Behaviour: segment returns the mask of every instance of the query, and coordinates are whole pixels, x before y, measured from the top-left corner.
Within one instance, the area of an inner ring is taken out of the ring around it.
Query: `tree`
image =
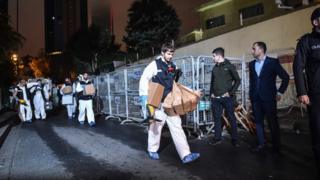
[[[126,27],[127,36],[124,37],[123,40],[126,44],[129,52],[133,51],[138,53],[143,57],[151,55],[160,52],[161,45],[166,42],[170,42],[177,39],[181,22],[178,17],[173,7],[167,4],[166,0],[140,0],[134,2],[128,12],[129,21]]]
[[[13,66],[10,60],[11,53],[16,51],[23,46],[24,37],[17,32],[14,31],[12,27],[8,24],[9,20],[8,16],[3,15],[5,14],[0,13],[0,73],[1,77],[0,86],[6,86],[10,84],[13,79],[14,76],[12,76],[13,72]]]
[[[67,47],[67,51],[68,57],[72,58],[74,62],[78,67],[78,69],[83,69],[82,71],[94,72],[98,71],[100,66],[102,66],[107,63],[110,63],[117,56],[117,52],[119,52],[120,45],[114,43],[114,36],[108,31],[102,31],[100,27],[96,25],[92,24],[88,29],[81,30],[73,35],[69,41]]]
[[[0,105],[2,101],[3,102],[7,101],[8,103],[8,88],[14,80],[13,71],[14,73],[13,68],[14,68],[13,64],[10,60],[11,53],[16,51],[20,48],[22,47],[24,39],[20,34],[14,31],[12,27],[8,24],[9,20],[8,16],[3,15],[5,14],[0,13],[0,87],[3,99],[0,99]]]

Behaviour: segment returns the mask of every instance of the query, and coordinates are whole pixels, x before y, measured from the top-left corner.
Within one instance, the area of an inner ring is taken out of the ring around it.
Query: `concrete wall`
[[[315,8],[320,6],[315,6],[301,10],[279,17],[275,18],[253,25],[245,27],[241,29],[237,30],[209,39],[187,46],[177,49],[175,55],[177,57],[179,56],[192,55],[196,56],[201,55],[211,55],[212,49],[222,46],[226,51],[226,56],[241,57],[246,54],[250,54],[252,43],[256,41],[262,41],[266,42],[268,47],[269,51],[276,52],[285,49],[295,49],[297,43],[297,39],[306,33],[311,31],[312,28],[310,20],[310,16],[312,12]]]

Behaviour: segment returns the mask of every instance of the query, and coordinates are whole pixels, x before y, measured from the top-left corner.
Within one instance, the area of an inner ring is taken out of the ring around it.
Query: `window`
[[[207,29],[209,29],[224,25],[225,25],[225,16],[223,15],[221,16],[211,18],[206,21],[206,25]]]
[[[260,3],[258,4],[244,8],[239,10],[240,15],[242,12],[242,18],[245,19],[253,17],[264,14],[264,8],[262,3]]]

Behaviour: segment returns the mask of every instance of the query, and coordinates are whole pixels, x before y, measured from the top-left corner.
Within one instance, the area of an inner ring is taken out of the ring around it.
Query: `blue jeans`
[[[224,108],[231,125],[231,132],[232,140],[233,142],[237,142],[238,138],[237,127],[236,118],[234,114],[234,101],[232,97],[223,97],[221,98],[212,98],[212,107],[214,120],[215,126],[214,128],[215,132],[215,139],[220,140],[222,139],[222,124],[221,120],[223,111]]]

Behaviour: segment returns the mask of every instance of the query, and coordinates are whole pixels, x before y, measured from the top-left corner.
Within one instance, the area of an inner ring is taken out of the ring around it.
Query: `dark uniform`
[[[308,107],[309,115],[310,127],[312,138],[312,143],[313,149],[319,169],[320,169],[320,34],[314,30],[313,32],[305,35],[300,39],[297,45],[296,54],[293,65],[293,70],[295,78],[295,83],[298,96],[308,95],[311,103]]]
[[[224,109],[225,109],[231,124],[231,129],[232,139],[233,143],[237,143],[238,138],[237,135],[237,129],[236,118],[234,114],[234,100],[232,96],[234,95],[240,84],[240,78],[237,71],[235,66],[230,63],[226,58],[225,61],[214,66],[212,72],[210,90],[210,97],[212,94],[216,97],[212,99],[212,103],[213,115],[215,123],[215,139],[219,141],[222,137],[221,136],[221,117]],[[228,92],[231,97],[223,97],[223,95]]]

